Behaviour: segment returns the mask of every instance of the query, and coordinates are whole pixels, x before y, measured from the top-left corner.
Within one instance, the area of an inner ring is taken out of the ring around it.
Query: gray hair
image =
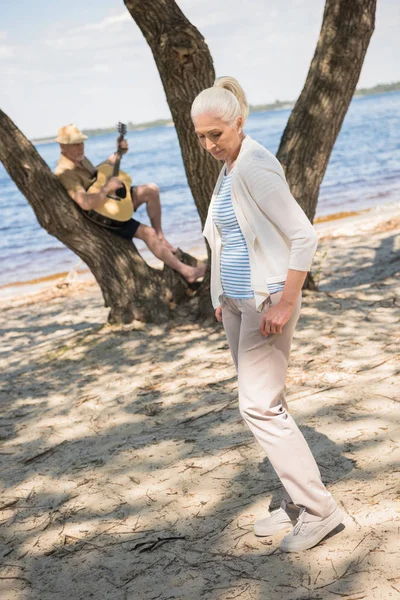
[[[195,99],[192,105],[191,112],[192,119],[199,115],[209,113],[231,125],[240,115],[245,123],[249,113],[249,109],[245,93],[243,89],[235,78],[225,76],[216,79],[213,86],[202,91]]]

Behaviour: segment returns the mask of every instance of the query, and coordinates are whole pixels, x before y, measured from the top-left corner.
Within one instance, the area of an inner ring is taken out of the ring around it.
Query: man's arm
[[[98,167],[102,164],[108,164],[112,166],[114,166],[115,163],[117,159],[117,154],[115,151],[114,153],[110,155],[107,159],[98,165]],[[126,154],[128,151],[128,144],[126,140],[125,139],[121,142],[120,146],[121,152],[122,150],[122,155]]]
[[[67,190],[71,198],[84,210],[96,209],[103,205],[108,194],[113,193],[124,185],[122,183],[117,177],[113,177],[96,193],[87,193],[84,188],[81,187],[75,190]]]
[[[113,166],[114,166],[117,157],[116,153],[112,153],[108,158],[97,165],[96,168],[97,169],[102,165],[107,164]]]

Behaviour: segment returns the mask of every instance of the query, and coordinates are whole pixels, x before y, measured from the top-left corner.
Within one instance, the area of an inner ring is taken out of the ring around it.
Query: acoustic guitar
[[[107,163],[100,165],[97,169],[96,180],[87,191],[89,193],[98,193],[111,177],[118,177],[124,185],[123,187],[108,195],[102,206],[96,208],[95,212],[114,220],[122,222],[127,221],[132,217],[133,211],[133,207],[131,193],[132,179],[128,174],[120,170],[120,165],[122,154],[121,143],[125,136],[127,129],[125,124],[119,122],[118,127],[119,136],[117,142],[116,160],[113,166]]]

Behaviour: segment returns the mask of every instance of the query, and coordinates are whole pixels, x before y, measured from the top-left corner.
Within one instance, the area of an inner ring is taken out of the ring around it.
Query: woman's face
[[[243,120],[240,116],[233,124],[229,124],[208,113],[196,116],[193,120],[196,134],[201,144],[215,159],[220,160],[227,161],[236,159],[243,138],[242,131]]]

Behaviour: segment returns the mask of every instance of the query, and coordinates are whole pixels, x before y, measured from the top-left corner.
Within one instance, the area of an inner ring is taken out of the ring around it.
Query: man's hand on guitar
[[[129,149],[127,141],[124,138],[121,142],[117,142],[117,150],[120,149],[122,155],[126,154],[127,153]]]
[[[117,177],[111,177],[103,188],[104,192],[107,194],[113,193],[117,190],[123,187],[124,185],[121,180]]]

